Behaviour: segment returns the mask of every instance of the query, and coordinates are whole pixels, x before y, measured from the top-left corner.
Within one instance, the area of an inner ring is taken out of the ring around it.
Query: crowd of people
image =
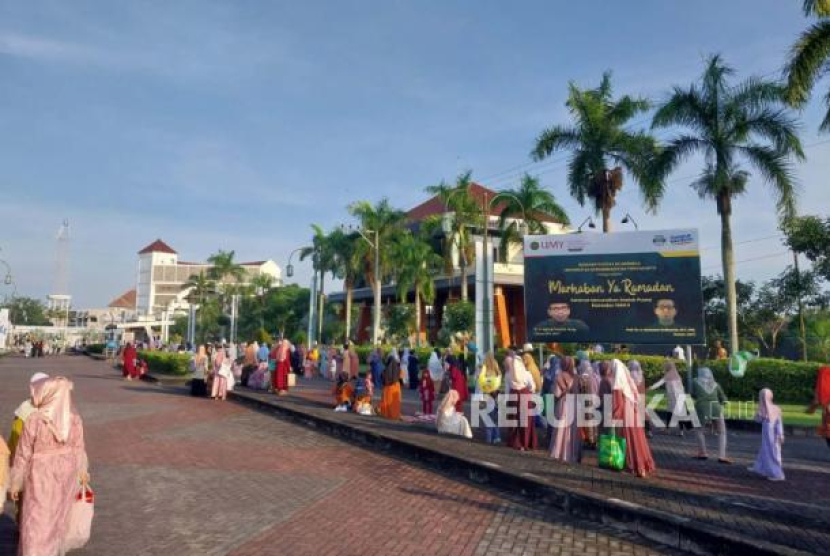
[[[718,463],[730,464],[725,414],[726,395],[709,368],[700,367],[688,393],[675,363],[684,354],[678,348],[664,361],[663,376],[647,388],[644,371],[637,360],[605,359],[592,361],[587,351],[578,351],[574,357],[551,355],[541,369],[537,366],[531,345],[511,348],[499,365],[493,353],[479,354],[468,369],[467,359],[437,348],[423,364],[414,350],[393,348],[384,354],[379,347],[370,351],[363,368],[355,346],[295,345],[285,338],[269,344],[206,344],[193,349],[191,395],[223,400],[236,384],[285,396],[298,380],[319,377],[332,381],[333,410],[397,420],[402,418],[403,389],[417,390],[422,408],[414,417],[422,421],[433,421],[438,432],[473,438],[473,427],[464,410],[473,389],[472,403],[487,405],[483,440],[490,444],[503,444],[524,452],[544,448],[552,459],[579,465],[585,451],[597,450],[603,436],[624,440],[625,470],[639,477],[647,477],[657,471],[649,440],[656,428],[645,409],[648,391],[663,390],[667,409],[665,433],[680,435],[692,430],[697,440],[697,451],[692,457],[703,460],[709,459],[707,439],[716,438]],[[762,446],[751,470],[771,480],[784,480],[780,446],[784,441],[781,411],[773,402],[773,393],[766,388],[760,392],[756,418],[762,425]],[[820,372],[814,407],[823,409],[827,442],[830,446],[830,370]],[[128,345],[124,350],[124,376],[135,378],[142,373],[135,349]],[[601,421],[584,424],[584,404],[579,396],[596,396]],[[499,426],[500,410],[517,418],[510,426]],[[499,405],[499,397],[506,396],[507,404]]]
[[[89,476],[82,420],[72,399],[73,383],[65,377],[50,377],[44,373],[35,373],[30,379],[30,397],[16,409],[8,444],[0,437],[0,499],[6,500],[5,492],[8,487],[10,499],[15,503],[19,535],[18,556],[59,556],[69,550],[82,547],[87,541],[89,528],[77,522],[85,518],[75,511],[79,493],[88,488]]]

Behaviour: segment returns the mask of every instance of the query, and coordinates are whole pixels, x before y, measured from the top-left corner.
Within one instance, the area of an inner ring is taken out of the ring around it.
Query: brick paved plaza
[[[75,380],[75,398],[84,420],[93,484],[96,491],[96,515],[91,543],[77,555],[243,555],[438,554],[650,554],[666,552],[609,528],[534,509],[523,500],[446,477],[403,461],[374,453],[317,432],[238,405],[190,398],[180,389],[126,382],[103,362],[66,356],[36,360],[10,357],[0,358],[0,372],[4,386],[0,393],[0,427],[7,432],[15,406],[27,396],[28,377],[37,370],[66,375]],[[16,548],[9,504],[0,523],[0,554],[13,554]]]

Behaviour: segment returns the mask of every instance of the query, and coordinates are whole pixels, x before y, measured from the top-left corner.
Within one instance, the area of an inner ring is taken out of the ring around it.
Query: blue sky
[[[19,294],[41,296],[49,293],[53,278],[55,232],[65,216],[72,222],[71,289],[78,307],[101,306],[135,284],[136,251],[160,236],[188,260],[201,260],[218,249],[234,249],[241,260],[275,259],[283,267],[290,251],[308,240],[312,221],[328,228],[350,220],[344,207],[354,200],[387,197],[403,209],[425,199],[423,188],[470,168],[476,180],[495,189],[514,187],[522,170],[539,176],[578,222],[591,213],[566,196],[563,155],[532,165],[528,154],[539,131],[552,124],[568,122],[564,104],[568,80],[594,87],[604,70],[613,69],[615,91],[661,98],[671,84],[687,85],[700,73],[705,55],[719,51],[742,75],[778,73],[790,45],[807,24],[797,0],[574,2],[405,2],[389,0],[320,2],[4,2],[0,4],[0,214],[3,224],[0,255],[12,265]],[[644,214],[634,183],[628,182],[620,197],[617,219],[629,210],[643,228],[700,227],[705,273],[719,272],[719,225],[714,204],[700,202],[687,185],[700,166],[693,161],[669,179],[669,195],[656,215]],[[789,260],[776,236],[775,210],[765,185],[754,179],[749,193],[736,202],[734,224],[739,276],[760,280],[776,275]],[[808,161],[797,167],[802,211],[826,213],[830,198],[826,184],[830,142],[807,149]],[[803,141],[807,145],[830,139],[816,134],[821,112],[818,96],[804,113]],[[310,269],[297,265],[297,278],[306,281]]]

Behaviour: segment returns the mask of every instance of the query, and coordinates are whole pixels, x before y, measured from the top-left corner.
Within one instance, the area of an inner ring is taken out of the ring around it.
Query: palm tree
[[[623,184],[623,168],[636,179],[648,209],[655,209],[663,193],[663,180],[655,179],[651,164],[657,151],[656,140],[644,131],[631,132],[624,127],[638,114],[648,111],[651,106],[646,98],[636,98],[626,95],[615,101],[612,97],[611,72],[605,72],[597,89],[580,89],[572,81],[569,85],[569,95],[566,104],[574,120],[574,126],[559,125],[543,130],[530,156],[539,161],[561,150],[571,150],[567,180],[571,195],[584,207],[587,199],[591,199],[597,213],[602,213],[604,233],[610,232],[610,213],[615,204],[615,198]]]
[[[795,213],[794,183],[789,158],[792,154],[801,160],[805,156],[796,133],[796,123],[783,107],[783,88],[772,82],[751,78],[731,88],[726,79],[734,74],[734,70],[724,64],[719,55],[709,57],[700,82],[686,89],[675,86],[671,95],[654,116],[652,128],[680,125],[693,131],[671,140],[660,158],[658,173],[664,176],[692,154],[704,154],[706,166],[699,179],[691,184],[702,198],[714,198],[721,221],[721,243],[723,272],[725,280],[730,347],[733,353],[738,350],[738,342],[735,276],[731,226],[732,203],[735,198],[745,191],[749,175],[738,167],[738,159],[742,158],[758,171],[771,188],[781,215],[787,218]]]
[[[414,288],[416,346],[420,347],[421,313],[421,302],[429,304],[433,302],[435,297],[434,277],[442,263],[442,258],[434,251],[432,246],[426,238],[417,236],[407,230],[399,236],[392,250],[392,256],[396,270],[398,294],[402,303],[406,302],[409,291]]]
[[[540,186],[539,180],[525,173],[518,188],[504,191],[507,195],[500,197],[498,201],[502,208],[499,218],[499,227],[502,232],[502,240],[505,247],[502,251],[502,257],[505,261],[509,259],[508,252],[510,243],[521,243],[522,234],[519,229],[517,219],[522,219],[527,232],[537,234],[547,234],[547,229],[544,223],[544,217],[551,217],[566,226],[570,221],[564,208],[557,203],[553,194]],[[509,218],[514,221],[508,223]]]
[[[359,220],[362,232],[368,235],[364,240],[373,244],[377,242],[377,253],[374,248],[361,251],[363,255],[363,261],[362,265],[367,282],[373,286],[375,309],[374,327],[376,340],[379,333],[378,315],[382,282],[384,276],[388,276],[390,269],[390,260],[389,253],[387,248],[401,230],[406,215],[403,211],[393,208],[388,199],[384,198],[373,206],[368,201],[359,201],[352,204],[348,207],[350,214]],[[376,269],[375,260],[379,263],[377,270],[380,280],[375,279]]]
[[[205,301],[215,294],[216,290],[215,282],[202,270],[197,274],[191,275],[181,289],[188,289],[192,290],[188,294],[188,302],[192,304],[197,301],[201,309],[204,305]],[[203,313],[200,309],[198,322],[201,329],[203,323],[202,317]]]
[[[273,277],[267,274],[259,274],[252,279],[250,285],[253,293],[258,298],[259,304],[260,329],[264,329],[264,323],[265,303],[268,294],[274,285],[274,281]]]
[[[332,270],[333,266],[333,255],[329,238],[322,228],[316,224],[311,225],[314,232],[312,240],[312,245],[301,249],[299,253],[300,260],[304,260],[311,255],[312,259],[314,272],[319,274],[319,285],[317,301],[317,329],[318,339],[322,334],[323,317],[325,305],[324,282],[324,278],[326,273]]]
[[[483,217],[482,210],[470,192],[472,183],[470,170],[458,176],[454,185],[449,185],[442,181],[439,185],[425,187],[426,192],[439,196],[447,208],[447,212],[453,212],[453,217],[449,222],[448,232],[445,230],[445,242],[444,257],[448,264],[448,268],[452,272],[454,265],[452,261],[453,249],[458,253],[461,281],[461,297],[463,302],[468,300],[467,268],[472,264],[474,256],[474,244],[472,234],[473,229],[481,227],[483,223]]]
[[[344,287],[346,293],[345,308],[346,319],[345,324],[345,342],[349,341],[351,333],[351,318],[354,288],[357,280],[363,273],[363,261],[369,249],[367,242],[361,238],[357,232],[348,233],[341,229],[336,229],[329,235],[334,255],[333,266],[333,273],[343,277]]]
[[[803,7],[806,16],[813,15],[824,18],[814,24],[801,35],[790,51],[790,59],[784,71],[787,86],[786,99],[791,106],[802,107],[807,103],[816,80],[824,76],[830,66],[830,18],[830,0],[805,0]],[[830,131],[830,92],[824,97],[828,108],[820,127],[822,131]]]
[[[245,269],[234,261],[235,251],[226,251],[220,250],[208,257],[208,261],[213,266],[209,271],[209,277],[218,282],[220,282],[228,276],[238,282],[243,280],[245,276]]]

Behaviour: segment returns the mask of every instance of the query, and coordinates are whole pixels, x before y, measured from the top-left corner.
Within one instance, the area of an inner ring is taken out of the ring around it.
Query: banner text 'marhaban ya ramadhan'
[[[609,234],[575,234],[551,236],[526,236],[524,248],[525,266],[525,304],[530,340],[540,342],[601,342],[655,344],[699,344],[704,342],[700,266],[696,230],[665,230],[653,232],[628,232]]]

